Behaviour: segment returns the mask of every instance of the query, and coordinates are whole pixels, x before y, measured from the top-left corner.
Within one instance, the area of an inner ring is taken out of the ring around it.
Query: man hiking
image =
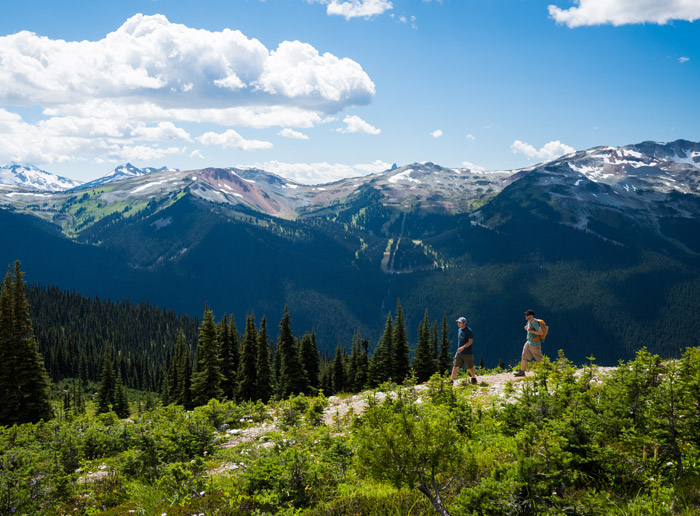
[[[474,365],[474,358],[472,345],[473,341],[473,334],[471,330],[467,325],[465,317],[461,317],[456,321],[459,328],[458,333],[458,348],[454,358],[453,367],[451,377],[452,381],[457,380],[457,375],[462,365],[465,365],[471,374],[471,384],[477,384],[477,382]]]
[[[524,328],[527,333],[527,339],[522,350],[520,370],[513,375],[517,377],[524,377],[528,361],[533,359],[539,362],[542,361],[541,340],[534,340],[544,333],[535,317],[535,312],[530,309],[525,312],[526,324]]]

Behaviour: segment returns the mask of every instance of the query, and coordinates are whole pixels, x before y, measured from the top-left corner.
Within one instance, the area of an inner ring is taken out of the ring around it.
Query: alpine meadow
[[[0,264],[6,268],[0,282],[0,516],[135,515],[150,516],[694,516],[700,513],[700,109],[700,1],[566,0],[279,0],[91,3],[27,0],[2,10],[0,36]]]

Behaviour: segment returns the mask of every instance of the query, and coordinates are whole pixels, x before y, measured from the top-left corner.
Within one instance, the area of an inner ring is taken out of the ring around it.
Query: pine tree
[[[393,326],[391,313],[389,313],[386,321],[385,330],[376,347],[369,364],[369,383],[370,387],[376,387],[382,383],[391,379],[391,372],[393,356]]]
[[[121,373],[118,373],[116,383],[114,406],[113,408],[118,417],[124,419],[130,417],[130,411],[126,389],[123,383]],[[163,382],[167,385],[167,381]]]
[[[332,375],[333,395],[347,391],[346,386],[346,377],[345,364],[343,358],[344,350],[341,349],[340,343],[338,343],[336,348],[335,355],[332,366]]]
[[[169,403],[181,405],[184,404],[184,387],[185,373],[184,369],[185,355],[188,354],[185,345],[185,337],[183,332],[180,328],[177,338],[173,354],[168,365],[168,383]]]
[[[232,314],[228,322],[226,314],[219,324],[219,344],[221,351],[221,372],[224,376],[224,380],[221,386],[224,391],[224,395],[227,399],[231,400],[235,399],[238,392],[238,331]]]
[[[49,400],[49,381],[33,330],[29,314],[29,305],[25,294],[24,274],[20,269],[20,261],[14,263],[14,279],[10,266],[0,291],[0,396],[0,424],[10,425],[14,423],[34,422],[51,417],[52,412]]]
[[[316,342],[316,336],[314,331],[311,334],[305,333],[301,340],[301,356],[302,364],[309,382],[310,392],[311,394],[315,394],[319,387],[319,357]]]
[[[182,402],[185,409],[190,410],[194,408],[191,386],[192,368],[191,360],[189,350],[185,354],[181,375],[182,381]]]
[[[300,354],[291,330],[290,321],[290,317],[286,305],[284,314],[280,322],[280,332],[278,340],[278,351],[280,354],[280,375],[278,385],[279,394],[282,398],[286,398],[291,395],[306,392],[308,388],[308,380],[301,363]]]
[[[110,348],[105,348],[100,384],[98,389],[97,404],[97,413],[106,413],[112,410],[115,402],[116,386],[116,380],[112,360]]]
[[[414,369],[418,382],[426,382],[432,375],[435,369],[430,334],[430,323],[428,317],[428,312],[426,309],[423,320],[419,325],[418,332],[418,342],[414,362]]]
[[[393,377],[397,383],[402,383],[410,373],[409,348],[404,319],[404,313],[400,301],[397,301],[397,313],[394,328],[393,344],[394,348]]]
[[[447,320],[446,314],[443,315],[441,334],[440,357],[439,359],[438,372],[443,375],[447,373],[451,370],[450,351],[450,341],[448,333]]]
[[[225,398],[231,400],[235,399],[237,388],[236,370],[233,359],[232,341],[232,337],[228,322],[228,317],[225,313],[217,328],[217,337],[219,344],[219,349],[221,368],[223,379],[221,386],[224,393]]]
[[[205,306],[204,318],[201,325],[197,347],[197,353],[198,361],[195,365],[195,371],[192,376],[192,397],[195,405],[206,405],[210,399],[223,399],[223,392],[221,385],[223,377],[221,370],[218,343],[216,337],[216,327],[212,310]]]
[[[241,351],[238,378],[239,383],[238,388],[238,398],[241,400],[253,400],[257,399],[257,360],[258,354],[257,331],[255,324],[255,317],[253,313],[246,316],[246,324]]]
[[[267,403],[272,396],[273,392],[271,380],[271,372],[269,346],[266,317],[263,316],[257,337],[257,349],[258,353],[257,358],[257,391],[256,398]]]

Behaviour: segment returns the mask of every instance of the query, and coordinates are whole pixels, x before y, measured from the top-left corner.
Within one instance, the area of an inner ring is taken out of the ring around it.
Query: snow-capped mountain
[[[84,189],[96,187],[105,184],[121,181],[128,179],[145,175],[154,172],[173,171],[177,171],[177,169],[172,169],[166,166],[159,168],[148,167],[141,169],[132,165],[130,162],[119,166],[104,176],[81,185],[79,189]]]
[[[81,185],[81,182],[50,173],[28,164],[10,163],[12,164],[0,166],[0,184],[12,185],[24,188],[42,191],[61,191],[70,189]]]

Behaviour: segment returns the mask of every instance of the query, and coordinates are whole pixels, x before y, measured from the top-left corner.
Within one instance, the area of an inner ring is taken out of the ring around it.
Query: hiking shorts
[[[464,364],[468,370],[474,368],[474,354],[467,354],[457,353],[454,358],[453,367],[460,367]]]
[[[533,359],[537,361],[541,361],[543,357],[541,347],[541,345],[530,345],[527,341],[524,345],[522,353],[522,360],[531,360]]]

